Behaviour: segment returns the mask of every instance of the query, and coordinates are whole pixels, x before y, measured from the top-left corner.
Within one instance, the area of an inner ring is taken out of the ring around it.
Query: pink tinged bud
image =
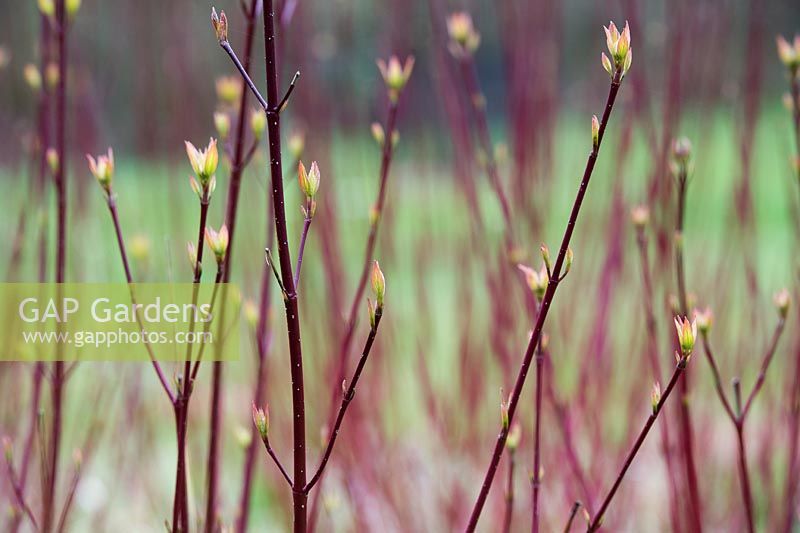
[[[697,329],[701,334],[706,335],[711,328],[713,324],[713,314],[710,308],[706,307],[705,309],[695,309],[694,314],[694,319],[697,325]]]
[[[190,164],[203,188],[207,188],[211,179],[217,168],[219,159],[217,145],[217,141],[212,138],[204,151],[198,150],[190,141],[185,141],[185,145],[187,154]]]
[[[252,415],[254,424],[262,440],[266,440],[268,436],[269,426],[269,415],[268,404],[264,409],[256,407],[255,402],[252,405]]]
[[[202,198],[202,188],[194,177],[190,176],[190,185],[192,189],[199,198]]]
[[[776,39],[778,54],[780,61],[788,68],[797,67],[799,60],[797,46],[793,47],[784,37],[779,35]],[[798,42],[797,36],[795,39],[796,45]]]
[[[210,227],[206,227],[205,232],[205,239],[207,244],[214,254],[218,264],[221,264],[225,257],[225,255],[228,245],[229,237],[227,228],[224,224],[218,232]]]
[[[651,392],[651,405],[653,414],[657,413],[659,402],[660,404],[662,394],[660,384],[656,381],[653,385]]]
[[[607,55],[603,52],[602,54],[601,52],[601,62],[603,67],[610,76],[613,76],[613,68],[610,60]]]
[[[692,149],[692,145],[688,138],[684,137],[680,137],[673,141],[672,148],[672,154],[673,158],[677,163],[686,165],[691,157]]]
[[[7,435],[2,438],[2,442],[4,457],[7,463],[11,463],[13,455],[13,446],[11,440]]]
[[[87,154],[87,158],[90,170],[93,175],[106,192],[110,194],[112,180],[114,171],[114,160],[112,148],[108,148],[107,154],[98,156],[97,159]]]
[[[542,257],[544,264],[549,271],[551,269],[551,265],[550,254],[549,249],[546,244],[542,244],[540,248]]]
[[[218,16],[215,8],[212,7],[211,18],[211,22],[218,40],[221,43],[227,42],[228,38],[228,23],[226,15],[224,11],[221,11],[220,15]]]
[[[413,56],[409,56],[401,67],[398,57],[394,55],[389,58],[388,63],[381,59],[376,62],[386,85],[389,90],[389,96],[392,101],[396,101],[399,95],[399,92],[403,89],[411,75],[415,61]]]
[[[593,115],[591,124],[592,144],[594,150],[597,150],[599,145],[599,130],[600,128],[599,121],[596,115]]]
[[[385,292],[386,288],[384,275],[381,270],[378,261],[374,261],[371,274],[371,287],[376,299],[376,309],[382,309],[383,307]]]
[[[509,415],[510,399],[510,395],[507,400],[504,396],[502,389],[501,390],[501,401],[500,406],[501,422],[502,428],[507,430],[509,427]]]
[[[59,156],[57,151],[53,148],[48,148],[46,151],[46,159],[49,167],[52,173],[55,174],[59,171]]]
[[[690,321],[685,316],[684,318],[676,317],[674,320],[683,357],[688,358],[691,354],[693,350],[697,333],[697,326],[695,321]]]
[[[515,422],[511,427],[508,435],[506,441],[506,447],[511,451],[515,451],[518,447],[520,443],[521,439],[521,427],[519,423]]]
[[[773,298],[774,303],[779,314],[781,318],[786,318],[790,305],[791,298],[788,290],[784,288],[775,294]]]
[[[308,200],[313,200],[318,190],[320,182],[320,172],[317,163],[313,161],[309,171],[307,172],[301,160],[298,164],[298,181],[301,190]]]
[[[568,248],[565,257],[565,266],[564,275],[568,274],[571,268],[574,258],[573,250],[569,246]]]
[[[227,139],[230,129],[230,118],[228,114],[223,112],[215,112],[213,116],[214,125],[216,130],[218,134],[221,139]]]
[[[187,254],[192,271],[195,272],[199,265],[197,263],[197,250],[195,244],[191,242],[187,242]]]
[[[374,122],[371,126],[371,132],[374,139],[379,146],[383,147],[385,140],[385,133],[383,128],[381,124]]]
[[[631,220],[635,227],[642,228],[648,224],[649,218],[649,210],[645,205],[640,205],[634,207],[631,211]]]

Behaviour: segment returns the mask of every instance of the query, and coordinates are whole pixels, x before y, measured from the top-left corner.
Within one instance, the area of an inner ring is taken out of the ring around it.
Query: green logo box
[[[189,283],[141,283],[129,285],[125,283],[0,283],[0,361],[151,361],[181,362],[186,360],[221,361],[238,360],[241,334],[241,293],[235,284]]]

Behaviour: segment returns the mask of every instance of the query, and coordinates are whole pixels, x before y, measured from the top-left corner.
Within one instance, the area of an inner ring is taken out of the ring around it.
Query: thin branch
[[[564,533],[569,533],[571,529],[572,525],[577,513],[581,506],[581,501],[575,501],[571,509],[569,517],[566,525],[564,529]]]
[[[628,455],[612,487],[603,502],[598,512],[588,526],[587,531],[594,532],[601,526],[604,515],[617,491],[626,473],[646,438],[650,430],[657,418],[662,408],[685,369],[688,358],[683,356],[676,366],[669,383],[658,403],[649,417],[639,435]]]
[[[300,70],[296,71],[286,92],[278,105],[277,104],[276,111],[277,113],[281,113],[285,109],[288,104],[289,99],[291,95],[295,88],[297,82],[300,76]]]
[[[558,277],[564,264],[569,245],[589,182],[591,178],[605,131],[620,87],[622,72],[618,68],[611,81],[607,100],[598,132],[598,140],[589,155],[577,195],[572,208],[553,270],[554,276],[550,278],[536,323],[523,359],[509,403],[509,423],[513,420],[534,355],[535,349],[539,342],[546,318],[558,285]],[[504,448],[508,433],[508,428],[503,428],[497,438],[495,446],[480,492],[473,508],[467,528],[467,532],[474,532],[490,489]]]
[[[287,482],[290,487],[294,485],[289,475],[285,469],[281,462],[270,445],[268,437],[264,437],[262,441],[268,454],[273,460],[276,465],[284,478]]]
[[[357,385],[372,348],[378,329],[379,324],[382,316],[382,308],[378,307],[375,312],[375,318],[374,325],[371,329],[366,342],[360,359],[347,389],[343,395],[335,423],[320,463],[313,477],[304,488],[303,490],[306,494],[311,490],[320,478],[330,457],[343,420],[348,407],[355,395]]]
[[[781,317],[773,334],[772,339],[764,357],[756,382],[745,403],[742,413],[742,418],[746,417],[756,396],[757,396],[763,385],[765,380],[766,374],[774,355],[785,326],[785,318]]]
[[[516,456],[515,450],[510,450],[508,456],[509,458],[507,483],[506,487],[505,508],[502,530],[503,533],[510,533],[513,515],[514,489],[515,454]]]
[[[307,214],[304,218],[304,222],[302,230],[298,252],[294,277],[294,283],[296,290],[299,285],[300,279],[300,274],[305,248],[306,242],[313,216],[310,216],[310,208],[307,208]]]
[[[127,256],[126,248],[120,225],[114,194],[109,192],[107,199],[108,206],[114,227],[121,258],[130,292],[132,303],[136,304],[135,295],[133,289],[133,279]],[[156,359],[151,345],[144,336],[144,343],[150,359],[159,380],[171,404],[175,404],[176,399],[163,372],[160,365]],[[135,313],[139,327],[144,331],[144,326],[141,320],[139,313]]]
[[[23,490],[20,484],[12,463],[9,459],[6,462],[9,481],[18,504],[31,521],[36,531],[39,531],[39,526],[31,509],[25,500]]]
[[[239,72],[265,112],[269,111],[269,106],[264,98],[261,94],[237,56],[228,41],[221,41],[220,45],[226,52],[233,62]]]
[[[276,280],[283,295],[284,300],[288,297],[286,289],[281,278],[281,276],[277,269],[273,258],[271,252],[269,248],[265,248],[266,262],[270,266]]]
[[[723,388],[719,370],[707,335],[703,333],[702,338],[704,350],[707,359],[711,367],[716,391],[730,420],[735,424],[737,424],[738,417],[734,412],[726,395]]]

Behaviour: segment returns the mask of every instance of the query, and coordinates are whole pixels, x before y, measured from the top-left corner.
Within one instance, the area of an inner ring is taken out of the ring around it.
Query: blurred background
[[[596,510],[650,409],[651,372],[644,312],[641,259],[629,213],[636,204],[650,207],[645,248],[653,285],[661,374],[671,371],[674,339],[670,301],[676,290],[672,243],[677,199],[668,161],[672,138],[685,134],[694,143],[684,239],[689,290],[695,303],[715,310],[713,337],[725,389],[736,375],[750,391],[777,319],[771,295],[784,286],[796,295],[798,236],[798,180],[791,163],[795,140],[784,98],[790,83],[776,52],[775,37],[800,31],[800,4],[789,0],[563,1],[278,1],[278,49],[282,86],[297,69],[302,74],[283,120],[284,140],[303,138],[302,160],[320,162],[322,182],[303,267],[300,300],[307,380],[309,464],[316,465],[335,390],[337,353],[361,264],[379,180],[380,150],[370,134],[371,122],[385,123],[388,102],[376,58],[415,56],[414,72],[399,101],[398,138],[376,253],[387,278],[387,306],[375,346],[313,509],[320,531],[446,531],[464,528],[499,428],[500,389],[511,389],[534,321],[525,283],[508,259],[539,268],[542,242],[557,250],[591,144],[590,115],[602,113],[609,85],[599,57],[606,48],[602,24],[630,22],[634,56],[619,97],[572,243],[576,261],[558,293],[546,326],[549,342],[543,425],[542,529],[562,530],[575,499]],[[211,4],[196,0],[117,2],[83,0],[69,33],[67,169],[69,212],[68,281],[124,281],[112,224],[84,157],[114,147],[119,214],[139,281],[190,281],[185,245],[196,234],[197,212],[183,140],[199,145],[215,133],[213,112],[220,109],[218,79],[237,74],[208,24]],[[161,531],[171,512],[175,455],[174,418],[149,365],[83,362],[69,379],[64,456],[81,447],[85,457],[69,525],[75,531]],[[26,82],[24,65],[40,63],[40,16],[33,1],[5,3],[0,23],[0,227],[7,281],[36,281],[39,226],[53,250],[54,206],[52,187],[37,197],[37,95]],[[800,337],[793,310],[745,432],[758,531],[782,531],[797,513],[790,456]],[[676,437],[678,402],[690,404],[704,522],[710,532],[746,530],[737,472],[736,434],[715,393],[710,368],[700,353],[690,362],[691,392],[670,398],[665,413],[673,428],[672,454],[681,455]],[[674,531],[686,493],[671,494],[657,427],[631,469],[605,521],[610,531]],[[230,528],[238,517],[257,368],[255,342],[243,344],[240,362],[226,364],[219,521]],[[262,292],[269,212],[266,143],[262,142],[244,176],[231,278],[254,303]],[[271,409],[271,441],[286,465],[291,463],[291,407],[285,318],[274,289],[268,316],[268,362],[261,377]],[[258,449],[249,515],[252,530],[285,531],[291,527],[290,494],[263,450]],[[482,40],[473,57],[485,101],[492,155],[482,145],[462,64],[449,51],[446,17],[467,9]],[[32,367],[4,362],[0,368],[0,430],[21,451],[30,420]],[[202,369],[190,412],[189,451],[192,517],[203,516],[211,366]],[[530,375],[518,414],[523,434],[517,456],[512,531],[529,531],[532,464],[533,382]],[[487,158],[495,159],[510,206],[517,248],[506,250],[500,205],[486,175]],[[507,456],[502,462],[480,525],[483,531],[498,531],[506,499]],[[287,209],[294,254],[303,221],[291,158],[286,154]],[[246,23],[238,1],[219,0],[215,6],[228,12],[230,42],[241,53]],[[222,223],[231,166],[222,162],[209,220],[214,227]],[[264,87],[263,40],[258,17],[251,76]],[[352,369],[369,325],[363,308],[349,358]],[[33,507],[41,506],[34,465],[28,489]],[[12,490],[0,475],[0,498],[12,505]]]

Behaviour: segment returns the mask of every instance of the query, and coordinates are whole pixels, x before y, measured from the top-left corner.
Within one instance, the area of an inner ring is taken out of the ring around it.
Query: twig
[[[315,473],[303,490],[307,493],[311,490],[321,477],[332,452],[343,420],[348,407],[355,395],[357,385],[372,348],[377,332],[382,315],[382,310],[380,307],[376,309],[374,325],[370,330],[369,334],[360,358],[354,373],[347,388],[344,392],[333,429],[331,433],[325,450],[319,465]]]
[[[11,460],[7,460],[6,463],[9,480],[11,486],[18,504],[29,518],[33,524],[34,530],[39,531],[39,526],[31,509],[25,500],[23,489],[17,476],[12,463]]]
[[[564,533],[569,533],[571,529],[572,525],[577,513],[581,506],[581,501],[576,501],[573,505],[571,509],[569,517],[566,525],[564,529]]]
[[[514,475],[516,459],[516,454],[514,450],[509,450],[508,459],[508,472],[506,488],[505,503],[505,509],[502,530],[503,533],[510,533],[513,515],[514,489]]]
[[[558,277],[564,264],[567,251],[587,188],[592,175],[604,134],[619,90],[623,72],[617,68],[612,78],[605,108],[598,130],[597,141],[592,148],[564,234],[557,258],[553,268],[554,277],[550,277],[539,314],[519,371],[509,404],[509,423],[513,420],[534,354],[541,337],[541,333],[558,284]],[[504,427],[498,435],[495,446],[480,492],[473,508],[467,528],[468,532],[474,532],[493,481],[507,437],[508,429]]]
[[[300,76],[300,72],[298,69],[295,73],[286,92],[278,105],[277,104],[276,111],[277,113],[281,113],[285,108],[288,104],[289,99],[291,95],[295,88],[296,83]]]
[[[587,531],[592,532],[597,530],[602,524],[603,517],[623,479],[650,430],[657,418],[664,404],[674,388],[675,385],[685,369],[688,359],[685,355],[680,360],[676,366],[672,376],[668,385],[656,406],[646,422],[638,437],[628,455],[612,487],[600,507],[599,510],[588,526]]]
[[[273,460],[276,465],[284,478],[288,482],[289,487],[293,487],[294,485],[289,475],[285,469],[281,462],[270,445],[268,437],[264,437],[262,441],[268,454]]]
[[[300,279],[300,273],[302,265],[307,237],[313,217],[309,215],[311,211],[307,211],[308,214],[304,217],[304,222],[301,235],[294,276],[294,284],[296,289],[299,285]]]

